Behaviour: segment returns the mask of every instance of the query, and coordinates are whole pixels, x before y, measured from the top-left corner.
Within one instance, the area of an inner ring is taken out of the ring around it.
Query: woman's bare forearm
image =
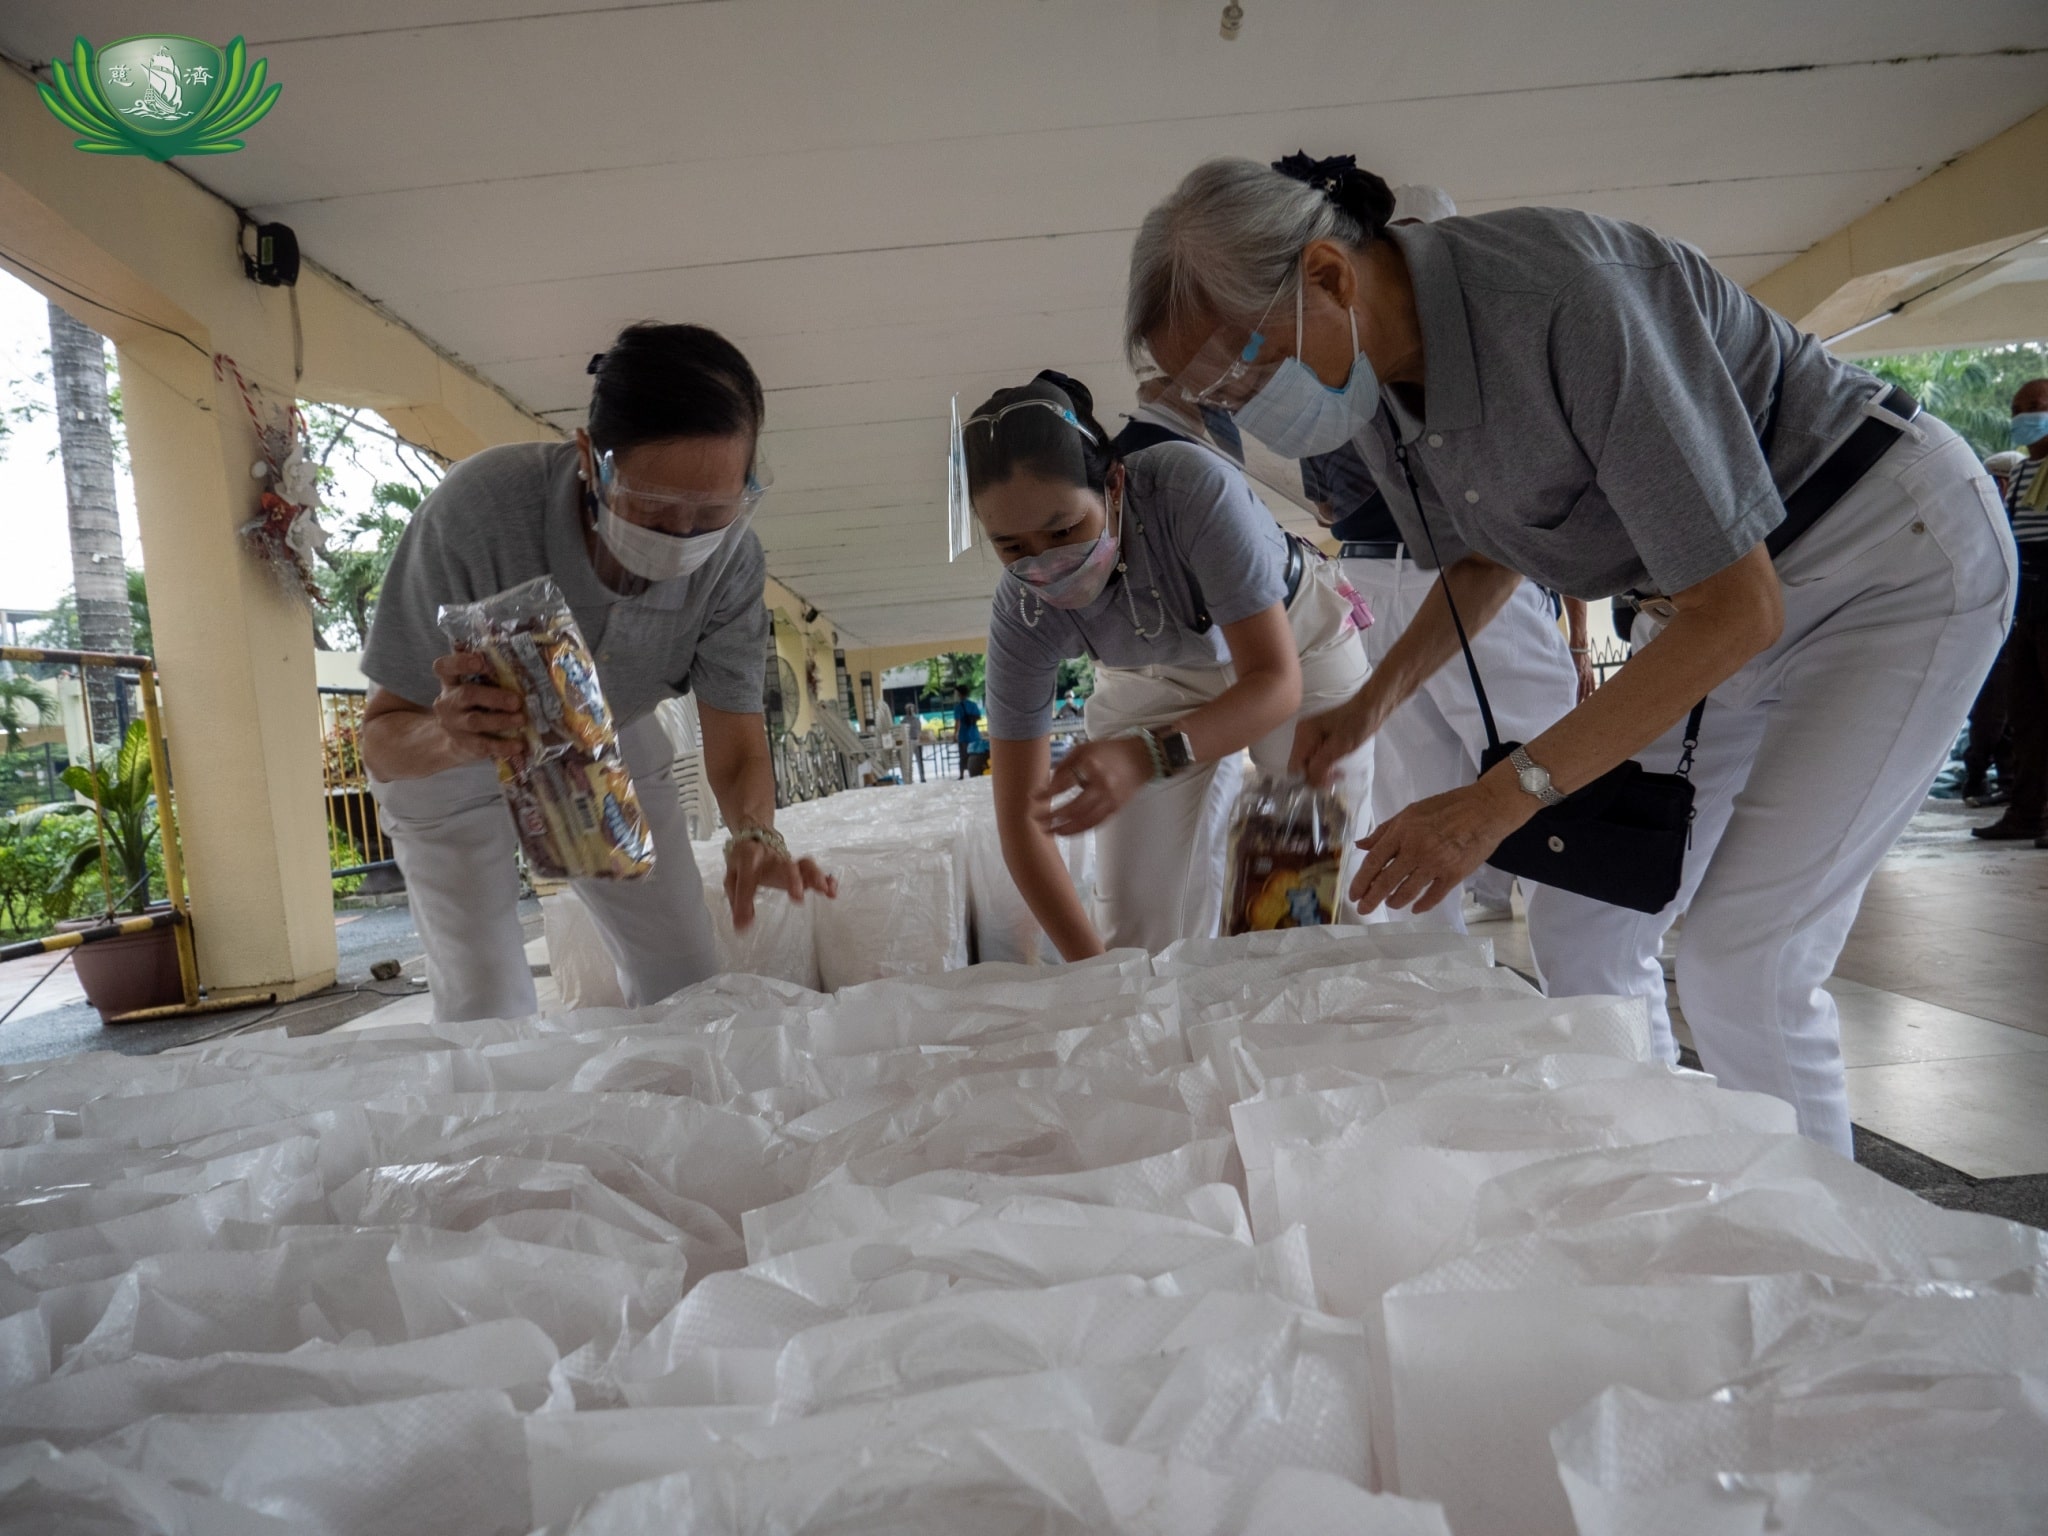
[[[1279,604],[1223,629],[1236,677],[1232,684],[1214,698],[1178,720],[1174,728],[1187,733],[1197,762],[1215,762],[1253,744],[1295,716],[1301,707],[1302,680],[1295,638],[1284,608]]]
[[[1548,771],[1556,788],[1569,794],[1646,749],[1721,683],[1776,640],[1782,627],[1782,601],[1776,573],[1761,545],[1734,566],[1673,598],[1678,611],[1664,629],[1595,693],[1526,746],[1530,758]]]
[[[735,828],[751,826],[773,828],[776,803],[776,788],[763,715],[722,711],[698,700],[698,712],[706,776],[727,825]]]
[[[385,782],[424,778],[478,760],[458,752],[437,716],[379,688],[372,692],[361,731],[361,747],[364,764],[372,778]]]
[[[1104,945],[1079,896],[1054,837],[1040,826],[1031,814],[1031,794],[1050,772],[1050,739],[1040,738],[1034,741],[992,740],[991,766],[1000,844],[1006,866],[1031,912],[1064,960],[1075,961],[1103,953]]]

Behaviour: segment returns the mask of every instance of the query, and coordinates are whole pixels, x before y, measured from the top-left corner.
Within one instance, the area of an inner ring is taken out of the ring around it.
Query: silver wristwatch
[[[1559,805],[1568,797],[1554,788],[1549,771],[1533,761],[1523,746],[1517,744],[1510,753],[1509,760],[1515,771],[1520,788],[1546,805]]]

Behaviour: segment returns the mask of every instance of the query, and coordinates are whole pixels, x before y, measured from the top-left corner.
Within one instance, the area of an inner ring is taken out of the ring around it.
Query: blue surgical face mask
[[[2019,449],[2027,449],[2044,437],[2048,437],[2048,411],[2035,411],[2014,414],[2010,426],[2012,446]]]
[[[1372,419],[1379,407],[1379,386],[1371,361],[1359,347],[1355,309],[1349,311],[1354,362],[1343,387],[1330,389],[1297,355],[1285,359],[1260,391],[1234,413],[1238,426],[1282,457],[1299,459],[1331,452],[1353,439]],[[1303,283],[1297,282],[1295,345],[1299,348],[1304,316]]]

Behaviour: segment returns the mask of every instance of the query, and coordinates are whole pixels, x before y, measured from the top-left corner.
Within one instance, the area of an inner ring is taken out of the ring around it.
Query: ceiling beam
[[[2048,109],[2043,109],[1972,149],[1819,242],[1750,286],[1752,294],[1809,331],[1828,338],[1874,320],[1958,281],[1969,280],[2048,231]],[[1856,351],[1889,347],[1884,322],[1858,334]],[[2031,336],[2048,335],[2048,309],[2023,322]],[[1938,334],[1923,324],[1917,335]]]

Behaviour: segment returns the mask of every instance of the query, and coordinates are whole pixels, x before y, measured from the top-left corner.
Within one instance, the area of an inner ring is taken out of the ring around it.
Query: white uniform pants
[[[1664,933],[1684,911],[1676,971],[1684,1008],[1703,1066],[1729,1087],[1767,1092],[1794,1104],[1803,1133],[1848,1155],[1852,1141],[1836,1006],[1825,988],[1873,870],[1926,796],[2008,626],[2016,582],[2014,548],[1994,489],[1969,448],[1944,425],[1926,416],[1778,561],[1786,614],[1782,638],[1710,695],[1693,772],[1697,818],[1680,896],[1651,917],[1555,892],[1544,918],[1557,925],[1537,955],[1552,994],[1629,993],[1648,996],[1667,1059],[1674,1057],[1659,954]],[[1680,755],[1681,724],[1638,758],[1653,771],[1672,772]]]
[[[480,762],[420,779],[372,783],[381,819],[406,882],[414,922],[424,948],[436,1021],[526,1017],[539,1011],[518,914],[517,837],[492,764]],[[645,1006],[718,972],[716,945],[675,784],[670,774],[674,747],[652,714],[621,731],[621,744],[653,837],[656,859],[654,873],[639,881],[578,880],[572,883],[590,911],[617,972],[628,1006]]]
[[[1235,756],[1149,785],[1096,830],[1097,870],[1096,921],[1108,947],[1140,946],[1154,953],[1179,939],[1214,936],[1220,924],[1229,823],[1240,782],[1240,759]],[[1085,708],[1088,734],[1097,740],[1175,721],[1224,692],[1235,676],[1228,668],[1103,668]],[[1354,696],[1369,674],[1363,645],[1346,622],[1349,609],[1321,567],[1310,571],[1289,614],[1300,647],[1304,694],[1301,714],[1320,713]],[[1340,768],[1336,785],[1358,823],[1371,792],[1373,753],[1370,744]],[[1287,771],[1297,716],[1252,745],[1249,752],[1258,769],[1283,776]]]
[[[1445,664],[1390,716],[1377,735],[1372,798],[1372,825],[1379,825],[1415,801],[1475,782],[1487,740],[1467,669],[1461,654]],[[1503,740],[1530,741],[1571,710],[1576,701],[1577,673],[1544,591],[1524,580],[1495,619],[1471,639],[1472,647]],[[1342,561],[1343,574],[1366,599],[1376,621],[1364,634],[1368,657],[1375,668],[1412,621],[1437,582],[1437,573],[1404,558]],[[1465,885],[1491,905],[1504,905],[1513,877],[1484,865]],[[1449,896],[1428,914],[1398,914],[1463,930],[1462,892]],[[1551,894],[1544,888],[1525,881],[1535,943],[1535,910]]]

